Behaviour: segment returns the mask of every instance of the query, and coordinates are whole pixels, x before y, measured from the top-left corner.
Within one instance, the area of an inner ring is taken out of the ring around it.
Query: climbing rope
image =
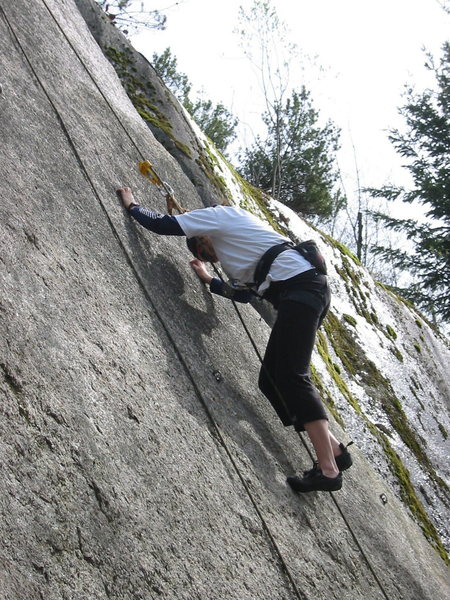
[[[218,438],[245,490],[261,522],[262,526],[275,550],[285,573],[298,598],[302,600],[309,600],[304,592],[298,588],[280,549],[236,461],[227,445],[225,438],[193,376],[187,363],[179,350],[176,342],[152,299],[144,281],[135,266],[102,200],[62,117],[58,109],[34,67],[9,20],[2,6],[0,6],[0,11],[13,37],[21,51],[31,71],[42,89],[54,112],[77,161],[103,211],[108,222],[143,293],[161,324],[173,348],[175,353],[208,417]],[[176,200],[173,191],[157,174],[153,166],[145,159],[138,146],[96,81],[83,60],[48,6],[45,0],[40,0],[54,21],[66,41],[91,79],[107,105],[115,117],[142,160],[139,166],[141,173],[163,190],[168,204],[168,210],[177,210],[181,213],[186,211]],[[334,502],[385,599],[389,599],[366,554],[332,493],[329,492]],[[256,344],[234,300],[233,306],[260,361],[263,362]],[[299,432],[300,438],[308,453],[312,457],[310,450]]]

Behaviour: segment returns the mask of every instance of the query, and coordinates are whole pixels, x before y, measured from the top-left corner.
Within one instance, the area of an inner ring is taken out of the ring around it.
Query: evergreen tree
[[[235,130],[238,123],[238,119],[234,117],[230,111],[221,103],[214,105],[211,100],[198,99],[193,105],[184,105],[200,128],[214,143],[217,149],[226,154],[226,150],[230,143],[236,138],[236,134]]]
[[[396,186],[386,186],[380,189],[370,191],[374,196],[394,200],[399,199],[407,204],[420,203],[425,209],[426,222],[418,222],[415,218],[397,219],[378,213],[374,213],[388,228],[404,233],[412,243],[414,249],[410,252],[402,248],[389,248],[379,246],[374,250],[392,264],[409,271],[415,277],[415,281],[409,288],[400,290],[404,295],[430,314],[449,322],[450,318],[450,44],[446,43],[443,48],[443,55],[438,65],[431,60],[426,66],[435,73],[436,89],[417,93],[411,88],[405,92],[406,104],[399,110],[406,123],[406,129],[403,133],[396,129],[390,132],[390,139],[399,154],[406,159],[406,167],[411,175],[413,184],[409,190]]]
[[[299,48],[290,42],[288,28],[279,18],[271,0],[253,0],[252,5],[240,8],[240,26],[237,31],[243,50],[257,73],[265,105],[265,112],[261,116],[267,132],[263,137],[257,136],[252,145],[242,152],[239,158],[241,174],[252,183],[298,212],[319,221],[332,220],[345,204],[345,199],[340,193],[332,194],[337,177],[334,168],[334,153],[337,149],[339,133],[329,122],[322,128],[318,123],[318,113],[313,107],[309,92],[303,86],[300,91],[293,91],[290,85],[290,70],[292,63],[303,64],[310,61],[309,57],[299,56]]]
[[[211,101],[200,98],[193,101],[190,98],[192,87],[187,75],[178,71],[176,57],[172,55],[170,48],[166,48],[161,55],[153,54],[152,63],[157,72],[172,92],[183,105],[201,129],[213,142],[218,150],[225,153],[227,147],[236,137],[235,131],[238,121],[222,103],[215,105]]]
[[[192,87],[187,75],[178,71],[178,62],[176,57],[172,53],[170,48],[168,46],[161,55],[154,53],[152,57],[152,65],[165,84],[182,104],[189,103],[189,94],[191,93]]]
[[[240,170],[245,178],[297,212],[310,217],[318,217],[321,221],[332,217],[334,213],[345,205],[345,200],[340,193],[332,193],[338,177],[334,165],[334,155],[338,148],[339,131],[329,122],[322,128],[318,123],[319,113],[313,108],[310,93],[303,87],[299,93],[294,91],[284,104],[278,103],[263,115],[263,120],[266,126],[267,134],[264,140],[258,137],[250,148],[246,149],[240,157]]]

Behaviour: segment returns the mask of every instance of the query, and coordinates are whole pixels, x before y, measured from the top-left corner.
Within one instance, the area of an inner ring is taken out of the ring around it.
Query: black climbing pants
[[[259,388],[272,404],[284,426],[294,425],[296,430],[300,431],[304,430],[304,424],[313,421],[328,418],[318,393],[310,380],[310,363],[315,341],[316,332],[328,310],[330,301],[330,295],[325,275],[314,273],[304,278],[299,278],[279,287],[275,304],[279,311],[266,350],[259,378]]]

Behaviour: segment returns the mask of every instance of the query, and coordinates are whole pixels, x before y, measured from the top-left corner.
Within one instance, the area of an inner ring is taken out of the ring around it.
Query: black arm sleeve
[[[129,212],[133,218],[139,222],[144,227],[155,233],[162,235],[172,235],[183,236],[185,234],[175,217],[168,215],[164,215],[160,214],[138,205],[131,208]]]
[[[232,300],[243,303],[249,303],[253,297],[253,293],[249,290],[243,290],[235,289],[231,286],[225,282],[217,278],[213,278],[210,284],[210,291],[213,293]]]

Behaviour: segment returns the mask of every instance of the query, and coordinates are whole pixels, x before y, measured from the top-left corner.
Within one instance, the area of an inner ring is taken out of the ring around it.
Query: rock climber
[[[271,403],[284,426],[293,426],[298,431],[306,431],[316,452],[317,462],[300,476],[288,476],[287,482],[295,492],[336,491],[342,488],[342,472],[351,466],[352,459],[347,447],[336,439],[329,429],[327,415],[319,395],[310,378],[310,362],[317,330],[329,309],[330,293],[326,275],[321,273],[293,248],[286,249],[275,258],[264,281],[255,289],[254,276],[256,265],[268,249],[289,239],[276,232],[268,225],[246,210],[235,206],[216,206],[199,209],[173,216],[159,214],[136,203],[130,188],[122,187],[116,191],[128,213],[144,227],[157,234],[186,236],[188,247],[195,258],[189,262],[200,280],[209,286],[211,292],[241,302],[249,302],[255,293],[272,303],[278,312],[264,356],[259,377],[259,388]],[[211,275],[204,264],[219,262],[230,279],[227,283]]]

